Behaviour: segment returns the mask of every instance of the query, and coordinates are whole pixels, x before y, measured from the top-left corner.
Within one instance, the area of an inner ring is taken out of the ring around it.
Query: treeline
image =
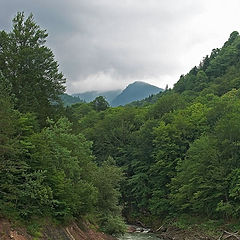
[[[63,74],[59,72],[57,63],[51,50],[45,45],[47,33],[35,23],[32,15],[26,18],[23,13],[18,13],[13,20],[13,29],[8,33],[4,31],[0,31],[0,217],[5,217],[30,224],[37,219],[51,219],[60,223],[84,218],[100,226],[100,229],[108,233],[123,232],[125,227],[121,215],[121,209],[119,205],[119,184],[123,177],[121,169],[116,166],[113,158],[107,157],[100,164],[92,152],[92,142],[88,141],[82,133],[73,131],[73,125],[65,116],[65,111],[59,97],[65,90]]]
[[[103,162],[110,156],[115,159],[117,165],[123,169],[126,177],[121,187],[122,201],[125,216],[136,218],[143,216],[156,217],[160,219],[167,217],[175,218],[185,214],[216,219],[226,220],[239,218],[240,214],[240,106],[240,35],[234,31],[222,48],[213,50],[210,56],[206,56],[200,64],[192,69],[188,74],[182,75],[172,90],[167,90],[151,103],[150,99],[129,106],[114,108],[108,108],[103,111],[95,111],[90,104],[80,103],[67,108],[66,113],[68,118],[73,124],[74,132],[84,134],[88,140],[93,142],[93,152],[98,162]]]

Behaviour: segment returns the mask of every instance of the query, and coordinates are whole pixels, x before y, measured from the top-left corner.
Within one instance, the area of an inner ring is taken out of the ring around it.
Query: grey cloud
[[[76,52],[82,57],[77,61],[71,62],[72,54],[68,55],[69,61],[81,70],[78,76],[85,78],[89,74],[107,70],[113,68],[123,77],[127,77],[138,78],[142,75],[154,75],[160,72],[164,74],[171,69],[173,71],[179,64],[177,60],[168,60],[172,53],[169,48],[169,41],[174,45],[177,37],[176,32],[172,30],[173,24],[177,25],[179,21],[177,14],[183,19],[189,17],[187,4],[178,5],[161,3],[161,1],[149,1],[150,4],[146,4],[146,1],[127,1],[116,4],[114,1],[89,1],[93,4],[85,5],[84,14],[79,13],[79,25],[85,30],[83,34],[79,34],[73,41],[77,47]],[[193,14],[199,12],[199,8],[195,7],[195,11],[192,9]],[[185,6],[186,13],[182,17],[181,12]],[[177,51],[173,47],[172,51]]]
[[[210,14],[208,7],[217,11],[222,5],[216,0],[203,0],[199,1],[187,0],[178,1],[174,0],[118,0],[50,0],[0,0],[0,18],[3,28],[7,29],[10,25],[10,20],[17,11],[33,12],[37,23],[42,27],[47,29],[49,33],[48,44],[55,54],[61,69],[68,79],[67,86],[69,92],[74,92],[94,89],[98,90],[119,88],[132,81],[145,79],[162,87],[169,81],[172,83],[177,81],[178,76],[186,71],[200,60],[209,49],[214,42],[209,43],[206,39],[212,36],[215,40],[219,37],[211,26],[206,26],[207,20]],[[226,0],[229,4],[234,1],[235,7],[240,4],[235,0]],[[213,1],[219,5],[214,6]],[[202,34],[206,28],[206,34]],[[205,51],[201,50],[205,47]]]

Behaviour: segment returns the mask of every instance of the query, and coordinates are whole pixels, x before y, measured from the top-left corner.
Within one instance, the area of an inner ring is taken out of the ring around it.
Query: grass
[[[27,233],[31,235],[32,237],[33,235],[33,240],[37,240],[43,236],[42,232],[43,224],[41,220],[36,220],[32,221],[33,222],[27,224],[26,227]]]

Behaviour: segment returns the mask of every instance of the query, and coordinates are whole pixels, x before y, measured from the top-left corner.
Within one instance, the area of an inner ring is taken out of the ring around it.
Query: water
[[[136,232],[138,233],[127,233],[117,239],[122,240],[162,240],[155,235],[150,233],[142,233]]]

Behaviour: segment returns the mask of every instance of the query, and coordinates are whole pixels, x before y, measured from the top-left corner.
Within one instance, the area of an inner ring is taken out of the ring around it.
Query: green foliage
[[[102,223],[103,221],[101,228],[102,231],[107,233],[110,234],[123,234],[126,230],[126,226],[122,218],[118,216],[117,216],[109,215],[111,216],[106,216],[106,217],[102,219]]]
[[[109,106],[109,104],[103,96],[99,96],[95,98],[91,103],[91,104],[93,107],[93,109],[97,111],[97,112],[106,110]]]
[[[149,115],[154,118],[160,119],[164,114],[169,113],[175,110],[183,108],[186,106],[186,100],[178,94],[176,93],[170,92],[161,96],[155,104],[151,106],[149,111]]]
[[[59,101],[59,96],[64,90],[63,84],[65,81],[63,74],[58,72],[58,63],[54,60],[54,56],[51,50],[43,44],[45,44],[47,35],[46,30],[42,30],[34,21],[32,13],[26,19],[23,13],[18,12],[13,21],[13,27],[11,32],[7,33],[4,31],[0,31],[0,69],[12,86],[11,92],[15,95],[15,107],[22,112],[35,112],[42,125],[48,116],[54,116],[54,113],[57,108],[57,104],[52,104]]]
[[[33,239],[36,240],[34,239],[38,240],[40,237],[40,240],[42,236],[43,238],[42,234],[41,229],[42,231],[42,227],[40,223],[36,221],[30,223],[28,223],[27,227],[27,231],[30,235],[34,237]]]
[[[239,89],[239,83],[238,79],[239,75],[238,73],[240,56],[240,38],[239,34],[235,30],[230,36],[228,40],[221,49],[213,49],[209,58],[208,54],[203,60],[198,67],[194,67],[190,72],[185,75],[181,75],[179,80],[174,87],[174,91],[181,93],[188,90],[192,90],[197,92],[209,90],[216,94],[221,95],[232,89],[233,85]],[[233,78],[232,74],[236,74],[236,79]]]
[[[118,202],[120,194],[119,189],[120,183],[123,179],[123,175],[120,169],[121,168],[116,167],[115,163],[113,159],[114,158],[109,157],[106,161],[103,162],[100,168],[95,172],[94,181],[94,185],[97,187],[98,191],[98,198],[97,205],[101,213],[104,213],[106,210],[106,213],[116,215],[114,214],[119,213],[120,207],[119,209]]]
[[[137,130],[141,126],[143,118],[143,111],[139,111],[134,108],[124,108],[120,107],[116,108],[110,109],[101,114],[101,111],[99,114],[92,112],[85,117],[79,121],[80,126],[86,127],[83,132],[89,140],[93,141],[93,153],[97,156],[97,160],[101,162],[105,161],[111,155],[116,161],[118,165],[122,165],[127,159],[128,152],[131,151],[131,142],[132,138],[131,136],[133,132]],[[91,124],[90,126],[89,121]]]
[[[213,139],[206,136],[202,136],[202,137],[194,142],[189,149],[186,155],[186,159],[180,163],[177,168],[178,172],[175,178],[172,179],[172,196],[174,204],[179,207],[186,212],[187,211],[199,212],[201,211],[207,215],[211,215],[217,207],[217,203],[224,197],[224,188],[226,184],[223,180],[224,178],[224,169],[221,165],[218,156],[218,152],[216,148],[216,141]],[[219,181],[223,181],[221,185],[217,185]]]
[[[102,230],[111,234],[123,232],[125,228],[121,214],[121,210],[128,219],[141,217],[147,219],[152,216],[156,219],[175,217],[177,226],[184,227],[189,224],[189,217],[210,218],[202,223],[217,226],[215,219],[232,221],[240,216],[240,84],[240,38],[238,32],[233,32],[228,40],[221,49],[214,49],[210,56],[206,56],[198,66],[191,69],[186,75],[182,75],[174,88],[147,100],[124,107],[110,108],[104,97],[98,97],[90,103],[78,103],[66,108],[64,114],[56,115],[58,97],[63,91],[64,76],[58,72],[58,66],[51,51],[44,45],[47,34],[33,20],[32,14],[26,20],[23,13],[18,13],[13,22],[13,28],[10,33],[0,32],[0,213],[5,216],[30,221],[37,217],[49,217],[61,222],[90,215]]]
[[[66,106],[71,106],[73,104],[80,103],[78,102],[83,102],[83,100],[82,100],[78,97],[72,96],[65,93],[65,94],[60,95],[60,97],[65,107]]]
[[[105,161],[103,162],[101,167],[95,172],[94,181],[94,185],[98,188],[98,193],[97,208],[99,216],[98,222],[102,230],[110,234],[117,233],[123,233],[125,230],[125,225],[123,220],[121,216],[121,209],[119,206],[119,200],[120,194],[119,190],[120,186],[120,183],[123,179],[123,175],[121,169],[116,166],[114,161],[112,157],[110,157]]]
[[[44,46],[47,36],[46,31],[41,29],[34,21],[31,14],[26,20],[23,13],[18,13],[13,20],[13,30],[9,33],[2,31],[0,35],[0,162],[0,215],[6,217],[34,224],[36,218],[50,218],[62,222],[94,214],[102,229],[110,233],[123,232],[124,226],[119,205],[120,183],[123,177],[121,170],[113,164],[111,159],[98,166],[92,153],[92,142],[88,141],[79,131],[81,128],[88,130],[91,126],[88,121],[93,116],[92,122],[94,123],[100,119],[102,112],[109,107],[105,99],[100,97],[88,104],[82,103],[77,104],[71,108],[66,109],[66,114],[73,123],[62,117],[57,120],[49,120],[51,116],[58,118],[56,111],[59,94],[64,90],[63,84],[64,80],[62,74],[58,72],[58,66],[50,49]],[[40,231],[31,231],[37,240],[41,236]],[[83,126],[78,126],[80,118]],[[73,131],[73,127],[78,131]]]
[[[82,135],[75,135],[71,134],[71,124],[66,119],[62,118],[57,123],[50,127],[45,129],[40,133],[33,135],[32,140],[34,147],[32,150],[31,157],[29,164],[34,168],[40,170],[46,170],[46,180],[53,192],[54,206],[57,212],[62,211],[67,215],[67,213],[76,216],[85,214],[90,211],[96,201],[97,190],[91,185],[91,171],[94,171],[95,167],[92,161],[91,150],[90,152],[91,143],[86,141]]]

